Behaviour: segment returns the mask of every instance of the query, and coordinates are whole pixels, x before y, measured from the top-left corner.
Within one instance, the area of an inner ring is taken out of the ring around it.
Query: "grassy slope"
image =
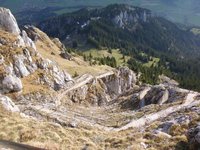
[[[128,64],[126,63],[130,58],[131,57],[125,56],[125,58],[126,62],[124,63],[123,56],[118,49],[114,49],[112,50],[112,54],[108,53],[108,50],[102,50],[90,49],[92,50],[85,51],[84,54],[87,54],[85,55],[89,56],[91,52],[91,55],[94,57],[101,58],[109,56],[112,57],[112,56],[116,59],[117,63],[117,66],[121,66],[126,65]]]
[[[128,145],[132,145],[137,150],[141,149],[140,141],[143,141],[141,133],[134,132],[134,130],[128,130],[120,133],[114,132],[107,132],[88,127],[87,129],[76,128],[62,127],[60,125],[46,122],[38,122],[32,119],[28,118],[23,118],[18,114],[13,114],[5,111],[0,104],[0,122],[1,120],[0,129],[0,139],[12,141],[30,145],[51,150],[61,150],[72,149],[74,150],[83,149],[87,144],[89,149],[96,149],[100,150],[107,149],[126,149]],[[134,136],[131,135],[134,134]],[[1,149],[1,144],[0,147]]]
[[[61,58],[59,49],[46,35],[38,30],[37,32],[39,33],[42,38],[41,42],[39,39],[36,43],[36,45],[40,54],[45,58],[47,58],[51,60],[54,60],[60,67],[68,72],[72,75],[74,75],[76,71],[79,75],[81,75],[87,73],[94,75],[100,74],[105,72],[109,70],[111,70],[111,68],[107,66],[91,66],[86,62],[82,60],[84,59],[80,56],[75,55],[75,57],[73,57],[73,61],[71,61]],[[53,51],[54,55],[51,54]],[[51,51],[46,51],[48,50],[53,50]]]
[[[51,150],[59,150],[72,149],[74,150],[83,149],[87,144],[89,149],[96,149],[101,150],[106,149],[125,150],[128,148],[136,150],[140,150],[144,148],[141,144],[142,141],[149,146],[147,150],[158,150],[173,149],[175,148],[180,149],[187,148],[187,139],[185,134],[190,126],[198,123],[200,118],[196,113],[191,111],[190,109],[186,110],[185,109],[171,115],[166,118],[156,121],[149,126],[142,132],[135,129],[129,129],[125,131],[117,132],[112,131],[108,132],[89,127],[85,128],[79,128],[61,127],[60,125],[53,123],[33,120],[33,119],[22,117],[16,113],[10,113],[4,110],[0,104],[0,139],[12,141],[26,144]],[[180,116],[191,116],[192,120],[189,126],[183,123],[182,125],[175,124],[169,129],[169,133],[173,137],[169,138],[164,135],[160,134],[156,135],[152,131],[158,128],[162,124],[168,120],[173,116],[175,117]],[[146,110],[144,109],[140,112],[146,114]],[[149,110],[155,110],[151,106]]]
[[[149,62],[144,64],[144,66],[149,67],[153,66],[151,65],[155,66],[157,65],[157,63],[161,60],[158,58],[153,58],[151,62],[150,60]]]

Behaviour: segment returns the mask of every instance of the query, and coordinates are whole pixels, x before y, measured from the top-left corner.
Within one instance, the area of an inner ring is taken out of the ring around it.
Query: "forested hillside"
[[[158,83],[158,75],[163,73],[179,81],[181,86],[197,90],[200,90],[200,81],[199,77],[200,73],[199,66],[200,48],[200,38],[194,34],[189,30],[184,30],[180,28],[175,24],[163,18],[154,16],[149,10],[127,5],[120,5],[116,4],[100,9],[82,9],[76,12],[62,15],[45,21],[40,23],[39,27],[53,37],[59,37],[66,45],[79,50],[87,50],[91,48],[103,49],[108,48],[113,49],[120,49],[121,53],[132,57],[128,62],[132,69],[143,73],[140,80],[150,83]],[[155,58],[160,59],[157,63],[150,66],[142,65],[153,60]]]

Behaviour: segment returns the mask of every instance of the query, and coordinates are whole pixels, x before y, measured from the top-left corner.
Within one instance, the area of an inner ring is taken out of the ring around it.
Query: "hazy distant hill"
[[[112,3],[125,3],[150,9],[151,10],[152,10],[159,15],[165,16],[166,17],[172,21],[177,22],[200,25],[200,1],[198,0],[148,0],[150,1],[144,0],[102,0],[98,1],[94,0],[33,0],[0,0],[0,6],[2,6],[10,8],[16,13],[17,12],[23,11],[32,8],[39,8],[41,9],[45,7],[63,7],[59,10],[53,11],[59,14],[62,13],[71,11],[76,10],[84,6],[105,6]]]

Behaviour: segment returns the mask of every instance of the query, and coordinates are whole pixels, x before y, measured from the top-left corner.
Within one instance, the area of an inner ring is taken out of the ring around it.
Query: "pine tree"
[[[85,54],[83,55],[84,61],[87,61],[87,56]]]
[[[108,53],[112,54],[112,49],[110,47],[108,50]]]

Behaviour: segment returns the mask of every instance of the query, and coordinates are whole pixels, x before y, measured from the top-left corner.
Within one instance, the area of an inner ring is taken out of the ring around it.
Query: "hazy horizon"
[[[105,6],[110,4],[119,3],[123,3],[141,7],[146,8],[151,10],[155,13],[161,16],[163,16],[170,20],[174,22],[182,23],[192,25],[199,25],[200,27],[200,1],[196,0],[100,0],[96,1],[92,0],[33,0],[35,1],[29,0],[0,0],[0,6],[6,7],[10,9],[15,13],[26,9],[35,8],[55,7],[60,6],[58,7],[63,7],[63,9],[64,10],[58,11],[63,13],[76,10],[80,7],[95,6]],[[77,7],[75,8],[70,8],[69,10],[69,7]]]

